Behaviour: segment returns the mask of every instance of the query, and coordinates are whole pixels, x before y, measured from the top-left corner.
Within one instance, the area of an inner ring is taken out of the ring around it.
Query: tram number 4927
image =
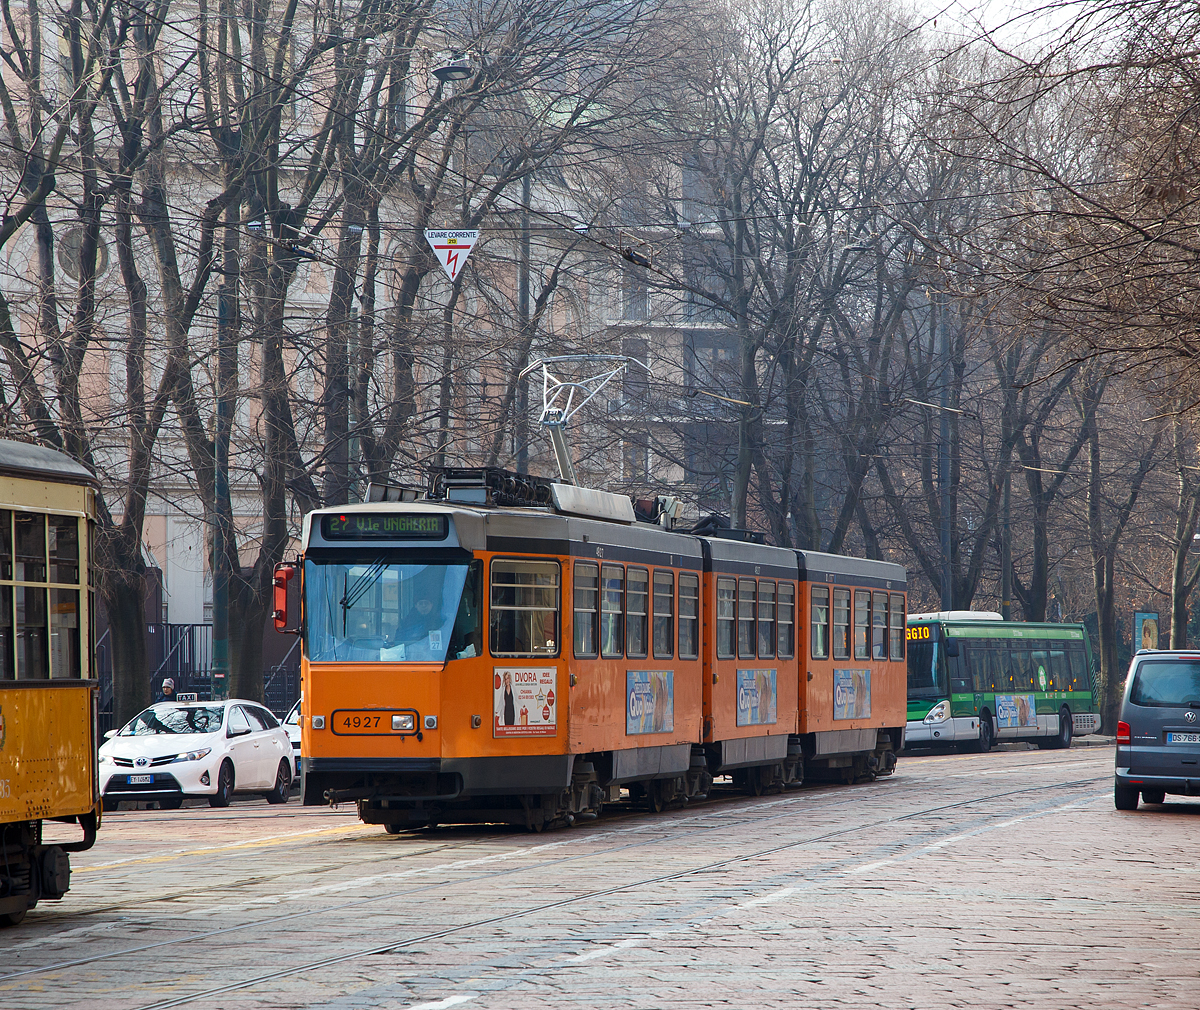
[[[348,716],[343,719],[343,728],[348,729],[376,729],[380,727],[381,721],[381,716],[358,715]]]

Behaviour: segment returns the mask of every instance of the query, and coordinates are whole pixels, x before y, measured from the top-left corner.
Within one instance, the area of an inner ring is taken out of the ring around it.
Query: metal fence
[[[152,671],[151,676],[152,697],[158,692],[164,679],[173,679],[176,693],[195,693],[200,700],[210,700],[213,695],[212,646],[212,624],[147,624],[147,649]],[[284,660],[264,670],[264,702],[281,719],[299,696],[299,641],[298,637]],[[106,630],[97,643],[96,670],[100,682],[99,729],[102,734],[114,726],[113,674],[110,632]]]

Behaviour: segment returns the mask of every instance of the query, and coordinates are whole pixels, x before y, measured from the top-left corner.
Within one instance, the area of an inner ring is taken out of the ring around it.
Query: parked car
[[[301,700],[298,698],[283,721],[283,726],[289,738],[294,758],[293,774],[294,778],[298,783],[301,773],[301,738],[299,720],[300,716]]]
[[[1162,804],[1167,794],[1200,795],[1200,653],[1173,650],[1139,651],[1131,662],[1117,727],[1114,793],[1114,803],[1118,810],[1136,810],[1140,793],[1143,803]]]
[[[210,702],[160,702],[143,711],[118,731],[110,731],[99,751],[100,788],[105,811],[115,809],[120,800],[156,800],[163,809],[177,809],[186,796],[206,797],[212,807],[226,807],[235,794],[259,793],[272,803],[287,803],[293,775],[289,736],[272,713],[254,702],[236,699]]]

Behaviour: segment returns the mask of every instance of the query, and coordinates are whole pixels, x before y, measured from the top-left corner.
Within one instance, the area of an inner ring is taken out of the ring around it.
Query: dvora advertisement
[[[556,668],[509,667],[505,668],[494,668],[494,737],[514,737],[555,736],[557,732],[557,711]]]

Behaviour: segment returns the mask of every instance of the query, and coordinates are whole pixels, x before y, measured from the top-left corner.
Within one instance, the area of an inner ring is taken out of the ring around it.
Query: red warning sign
[[[479,229],[467,230],[432,230],[426,229],[425,234],[428,243],[452,282],[456,280],[480,234]]]

